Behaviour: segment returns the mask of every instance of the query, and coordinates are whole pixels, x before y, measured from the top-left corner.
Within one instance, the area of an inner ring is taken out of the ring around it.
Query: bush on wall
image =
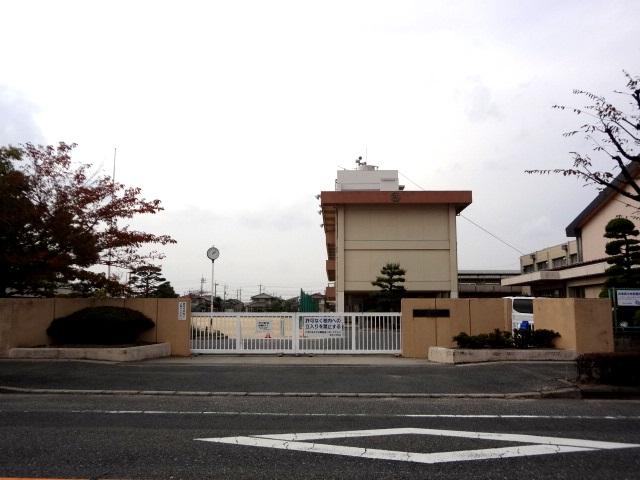
[[[553,348],[553,344],[556,338],[560,337],[559,333],[552,330],[543,329],[537,330],[515,330],[513,335],[509,332],[496,329],[491,333],[475,335],[471,336],[463,332],[453,337],[459,348],[474,349],[480,349],[485,348],[490,349],[513,348]]]
[[[47,334],[58,344],[114,345],[135,343],[142,333],[154,327],[154,322],[143,314],[135,310],[121,307],[102,306],[82,309],[67,316],[54,319],[47,329]]]

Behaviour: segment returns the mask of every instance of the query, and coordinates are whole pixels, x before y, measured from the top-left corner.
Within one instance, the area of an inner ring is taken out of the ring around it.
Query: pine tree
[[[606,224],[604,237],[612,240],[607,243],[605,249],[606,253],[611,257],[606,260],[611,266],[607,268],[605,272],[608,278],[605,283],[605,288],[636,288],[640,287],[640,241],[636,238],[640,232],[635,227],[634,223],[628,219],[619,217],[613,219]],[[605,289],[602,294],[607,294]]]
[[[132,270],[129,282],[129,286],[133,294],[137,296],[146,298],[150,297],[154,297],[157,290],[160,285],[166,282],[166,280],[161,274],[161,268],[153,265],[145,265]]]
[[[400,301],[406,291],[404,284],[406,271],[400,267],[399,263],[386,263],[381,270],[381,275],[377,276],[375,281],[370,283],[374,286],[379,287],[381,291],[379,294],[379,305],[381,310],[396,311],[400,311]]]

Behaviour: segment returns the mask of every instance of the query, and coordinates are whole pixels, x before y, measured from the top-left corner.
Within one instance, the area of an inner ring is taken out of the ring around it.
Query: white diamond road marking
[[[448,462],[492,459],[538,455],[640,447],[640,445],[566,438],[529,435],[477,432],[416,428],[394,428],[386,429],[307,433],[278,434],[194,439],[199,441],[279,449],[304,452],[329,454],[376,459],[413,462],[429,464]],[[375,436],[410,435],[427,435],[513,442],[521,442],[526,445],[500,448],[481,449],[431,453],[419,453],[333,445],[320,443],[311,443],[310,441],[331,439]]]

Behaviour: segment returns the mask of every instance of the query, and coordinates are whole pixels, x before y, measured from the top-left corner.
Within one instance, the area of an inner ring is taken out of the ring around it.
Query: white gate
[[[191,312],[191,349],[193,353],[243,353],[252,354],[277,353],[378,354],[382,353],[397,354],[401,353],[401,313],[395,313],[244,313],[201,313]]]

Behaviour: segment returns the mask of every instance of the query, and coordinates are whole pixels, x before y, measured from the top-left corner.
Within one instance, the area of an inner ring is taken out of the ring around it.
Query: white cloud
[[[11,144],[15,145],[27,142],[38,143],[42,142],[42,134],[37,123],[36,117],[38,112],[36,105],[28,100],[19,92],[11,88],[0,85],[0,145]]]

